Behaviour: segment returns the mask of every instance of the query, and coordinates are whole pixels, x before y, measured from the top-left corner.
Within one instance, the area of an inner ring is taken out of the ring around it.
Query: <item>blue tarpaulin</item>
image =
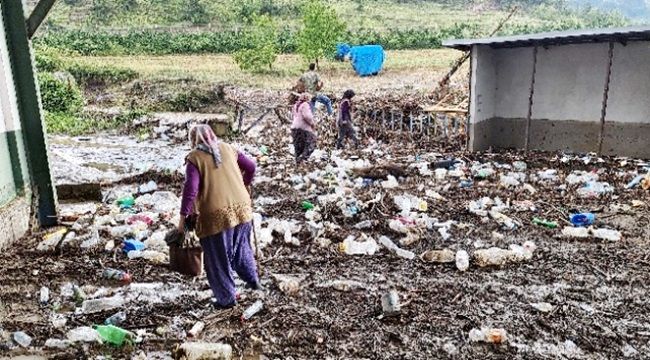
[[[361,76],[377,75],[381,71],[385,57],[383,47],[379,45],[374,45],[350,46],[346,44],[338,44],[336,57],[342,59],[349,53],[352,65],[357,74]]]

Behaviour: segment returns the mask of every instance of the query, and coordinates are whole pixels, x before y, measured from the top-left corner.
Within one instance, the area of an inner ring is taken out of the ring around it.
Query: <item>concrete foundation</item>
[[[22,196],[16,198],[4,206],[0,207],[0,250],[6,247],[19,239],[29,230],[30,210],[30,203],[27,196]]]

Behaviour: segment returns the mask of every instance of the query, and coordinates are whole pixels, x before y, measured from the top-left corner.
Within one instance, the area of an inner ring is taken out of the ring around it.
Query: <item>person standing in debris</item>
[[[346,139],[351,139],[357,148],[359,144],[359,141],[356,135],[352,122],[352,99],[355,95],[353,90],[349,89],[344,92],[339,111],[338,124],[338,137],[336,145],[337,149],[343,149]]]
[[[333,113],[332,103],[330,99],[325,95],[320,92],[323,86],[323,82],[320,78],[320,76],[316,71],[316,66],[313,62],[309,66],[309,70],[301,76],[299,83],[303,85],[305,91],[313,95],[310,102],[312,114],[315,112],[315,108],[316,102],[322,103],[326,107],[328,115],[331,116]]]
[[[317,137],[315,129],[316,126],[314,117],[309,103],[310,95],[306,93],[298,95],[298,99],[294,105],[293,104],[292,115],[293,121],[291,129],[296,160],[298,164],[308,159],[316,148]]]
[[[214,306],[220,309],[230,308],[236,305],[236,290],[233,275],[233,269],[245,283],[248,288],[261,289],[254,256],[249,240],[252,227],[252,204],[248,189],[253,179],[256,167],[254,161],[235,149],[232,145],[219,141],[209,125],[198,125],[190,129],[189,138],[192,149],[186,158],[186,176],[181,207],[181,219],[177,229],[182,232],[185,228],[186,217],[192,214],[198,214],[195,231],[200,240],[204,253],[204,265],[210,286],[216,299]]]

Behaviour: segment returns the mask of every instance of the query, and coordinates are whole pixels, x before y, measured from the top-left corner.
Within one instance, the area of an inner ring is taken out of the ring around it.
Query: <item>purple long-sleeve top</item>
[[[195,165],[188,161],[186,164],[186,178],[183,190],[181,205],[181,216],[187,216],[193,213],[193,205],[201,187],[201,175],[198,169]],[[238,152],[237,163],[242,173],[244,184],[247,186],[251,184],[255,174],[256,166],[255,162],[241,152]]]

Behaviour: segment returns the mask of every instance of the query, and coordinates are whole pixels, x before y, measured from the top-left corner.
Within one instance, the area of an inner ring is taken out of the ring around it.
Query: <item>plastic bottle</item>
[[[132,279],[131,275],[124,271],[119,270],[110,268],[108,268],[103,271],[102,276],[104,279],[109,280],[120,282],[126,284],[130,283]]]
[[[585,227],[591,225],[595,222],[595,215],[592,213],[577,213],[579,214],[574,214],[570,215],[570,221],[574,226],[579,227]]]
[[[135,204],[135,199],[132,197],[134,196],[127,196],[117,200],[117,205],[120,206],[121,209],[127,209],[132,208]]]
[[[260,300],[258,300],[244,311],[241,317],[242,322],[243,321],[248,320],[251,318],[260,311],[262,310],[263,306],[263,302]]]
[[[396,290],[391,290],[391,291],[383,295],[381,299],[382,307],[383,312],[385,316],[393,316],[399,314],[400,310],[400,306],[399,295]]]
[[[459,250],[456,254],[456,266],[459,271],[463,272],[469,269],[469,256],[467,252],[463,250]]]
[[[533,224],[534,224],[546,227],[550,229],[554,229],[558,227],[558,223],[554,221],[550,221],[545,219],[541,219],[536,217],[532,219]]]
[[[19,331],[13,333],[13,338],[16,343],[21,346],[26,348],[30,346],[32,339],[30,336],[25,333],[21,331]]]
[[[314,204],[308,201],[303,201],[301,204],[302,208],[305,210],[311,210],[315,208]]]
[[[635,187],[642,181],[645,176],[646,175],[638,175],[626,185],[626,189],[631,189]]]
[[[194,337],[198,336],[205,326],[205,323],[200,321],[196,323],[195,323],[193,327],[188,331],[188,336],[193,337]]]
[[[100,325],[95,327],[95,329],[99,334],[103,342],[114,345],[118,346],[122,346],[126,343],[132,343],[135,337],[133,333],[113,325]]]
[[[50,294],[49,288],[48,288],[44,286],[40,288],[40,299],[39,299],[41,304],[47,304],[49,300]]]
[[[426,262],[433,263],[451,263],[455,262],[456,254],[450,250],[446,249],[441,250],[429,250],[421,254],[421,259]]]
[[[119,326],[126,321],[127,317],[127,315],[124,311],[120,311],[106,319],[104,322],[105,325],[110,325]]]
[[[86,314],[99,312],[119,308],[123,306],[125,302],[121,296],[117,295],[112,297],[95,299],[85,300],[82,304],[81,311]]]

